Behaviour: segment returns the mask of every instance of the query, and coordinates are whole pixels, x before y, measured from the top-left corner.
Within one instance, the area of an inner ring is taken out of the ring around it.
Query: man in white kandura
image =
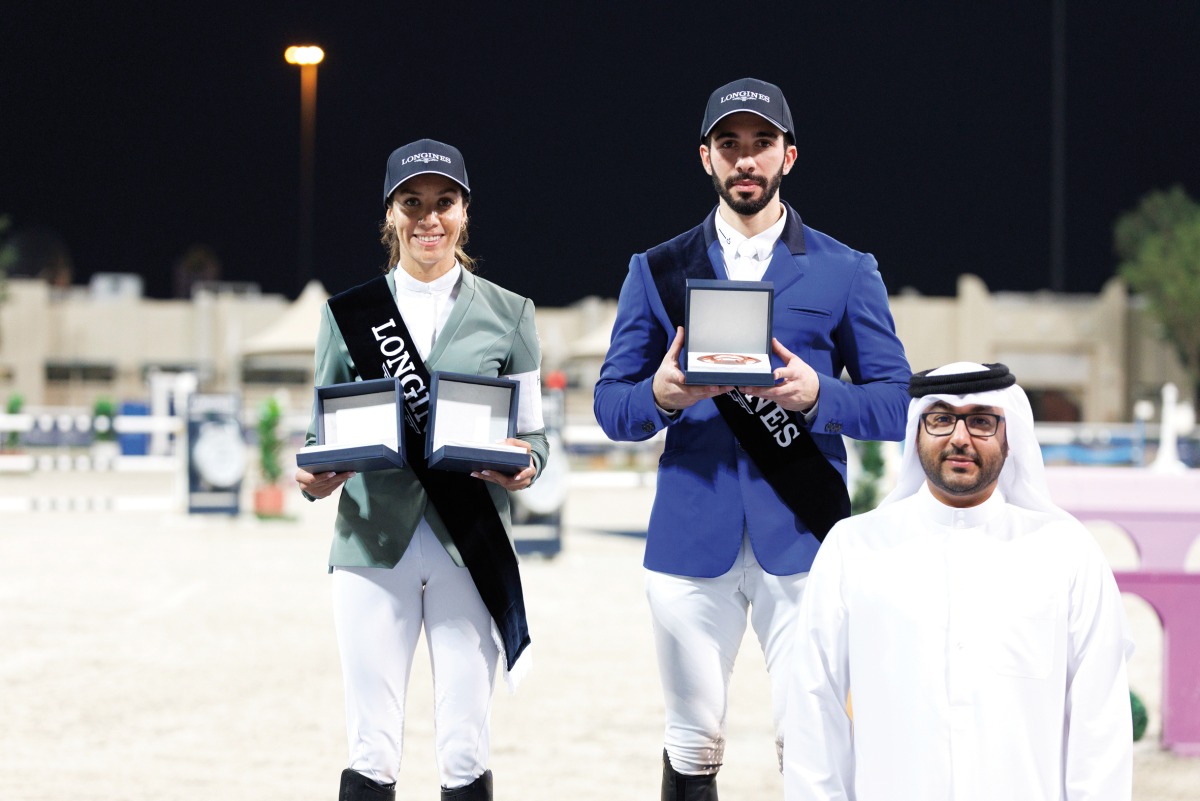
[[[1126,660],[1132,649],[1116,582],[1090,532],[1050,500],[1028,400],[1005,366],[962,362],[913,376],[902,467],[897,486],[877,510],[839,522],[830,532],[812,567],[800,613],[799,639],[810,646],[796,649],[785,731],[784,767],[786,801],[843,799],[863,801],[1061,801],[1130,799],[1132,726]]]

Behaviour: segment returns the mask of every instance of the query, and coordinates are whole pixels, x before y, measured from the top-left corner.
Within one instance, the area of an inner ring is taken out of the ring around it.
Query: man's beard
[[[719,195],[736,214],[743,216],[752,216],[763,210],[776,197],[783,175],[782,166],[780,170],[769,182],[760,176],[748,173],[738,173],[731,176],[723,182],[716,176],[715,171],[712,176],[713,185]],[[750,180],[765,189],[758,200],[745,200],[736,196],[733,186],[736,182]]]
[[[976,464],[978,471],[974,481],[969,483],[954,483],[956,476],[953,472],[948,479],[942,471],[945,460],[950,454],[969,455],[966,450],[955,446],[949,446],[936,454],[919,453],[919,457],[927,477],[932,484],[950,496],[961,496],[970,495],[997,481],[1004,465],[1007,449],[997,458],[986,460],[976,454],[972,457]]]

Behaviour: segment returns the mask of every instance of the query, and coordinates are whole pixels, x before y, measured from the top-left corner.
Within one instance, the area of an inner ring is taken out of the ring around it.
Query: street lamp
[[[299,251],[298,258],[299,286],[298,291],[302,291],[313,275],[313,222],[314,160],[317,66],[324,58],[324,51],[316,45],[288,46],[284,55],[286,63],[299,65],[301,69],[301,141],[300,170],[301,174]]]

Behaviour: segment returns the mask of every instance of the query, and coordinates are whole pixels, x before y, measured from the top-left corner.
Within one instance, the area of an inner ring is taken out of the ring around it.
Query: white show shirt
[[[444,327],[458,295],[462,270],[457,260],[455,265],[445,274],[427,283],[418,280],[398,266],[395,270],[396,282],[396,303],[422,360],[427,360],[438,335]]]
[[[461,285],[462,266],[457,260],[454,266],[445,274],[427,283],[416,279],[399,266],[395,268],[397,306],[422,360],[427,360],[451,313]],[[544,427],[541,403],[540,374],[537,370],[503,377],[519,382],[517,432],[522,433],[535,431]]]
[[[761,233],[749,238],[736,230],[724,220],[719,212],[715,216],[715,224],[729,280],[760,281],[768,268],[774,247],[782,233],[787,217],[786,213],[781,213],[779,220]]]
[[[761,281],[769,265],[774,248],[784,229],[787,218],[786,211],[781,210],[779,221],[750,239],[737,231],[724,220],[719,211],[715,216],[715,226],[729,280]],[[820,399],[808,411],[799,413],[810,426],[815,418]]]
[[[982,505],[961,510],[940,504],[924,485],[917,493],[870,513],[841,521],[828,535],[811,570],[801,611],[784,747],[786,801],[845,799],[901,801],[1128,801],[1131,794],[1131,718],[1125,662],[1131,648],[1118,588],[1098,546],[1082,524],[1007,504],[998,490]],[[844,708],[848,692],[852,698],[853,725]]]

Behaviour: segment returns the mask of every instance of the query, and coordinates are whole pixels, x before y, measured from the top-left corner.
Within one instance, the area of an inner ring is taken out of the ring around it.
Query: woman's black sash
[[[430,373],[415,347],[384,276],[379,277],[330,298],[329,305],[361,379],[399,377],[405,396],[405,461],[418,478],[447,529],[501,635],[509,671],[530,641],[517,560],[500,517],[483,481],[464,474],[428,469],[425,458],[426,424],[429,408]]]
[[[740,444],[787,507],[821,541],[836,522],[850,515],[851,508],[845,481],[817,446],[811,434],[798,415],[767,399],[748,397],[735,388],[727,394],[714,397],[713,401]],[[649,268],[664,308],[672,324],[678,327],[684,324],[686,278],[716,278],[704,244],[704,237],[696,233],[677,253],[675,248],[656,247],[646,254]]]

